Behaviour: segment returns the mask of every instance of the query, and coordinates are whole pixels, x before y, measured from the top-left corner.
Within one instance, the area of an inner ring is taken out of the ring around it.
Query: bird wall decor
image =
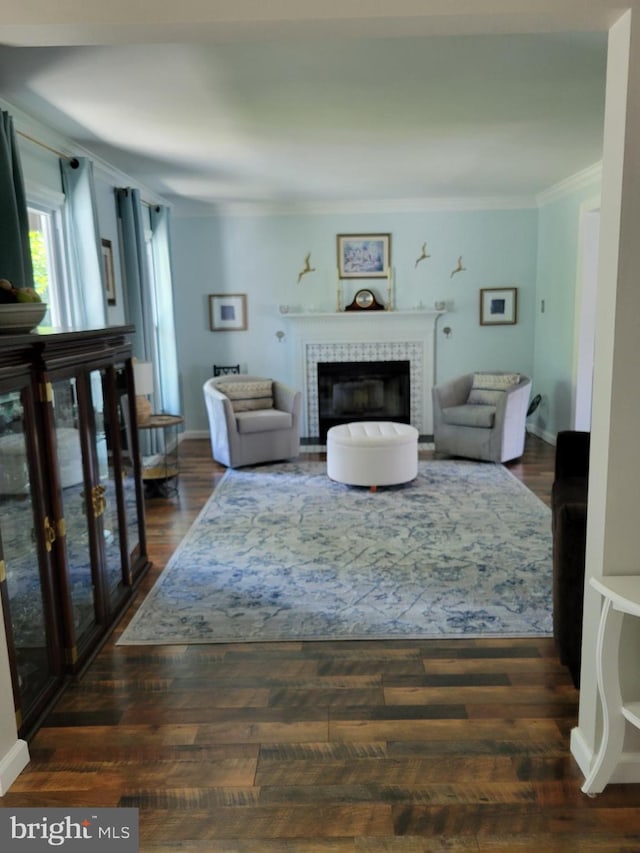
[[[308,252],[305,258],[304,265],[303,269],[299,272],[297,282],[298,284],[302,280],[303,276],[311,272],[315,272],[315,268],[310,266],[310,259],[312,253]]]
[[[456,267],[453,269],[450,275],[451,278],[456,274],[463,271],[466,271],[466,266],[465,268],[462,264],[462,256],[459,256]]]
[[[420,262],[426,259],[431,257],[431,255],[427,253],[426,248],[427,243],[423,243],[420,255],[415,262],[414,268],[416,268]]]

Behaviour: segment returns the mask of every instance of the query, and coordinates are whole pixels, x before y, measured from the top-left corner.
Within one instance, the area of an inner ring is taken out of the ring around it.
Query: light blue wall
[[[584,203],[597,201],[600,191],[600,180],[596,179],[578,190],[542,205],[539,212],[534,358],[535,392],[542,396],[541,405],[529,422],[535,431],[548,440],[554,440],[558,431],[572,428],[572,402],[575,389],[574,365],[577,330],[576,323],[576,290],[578,286],[581,208]],[[541,311],[541,301],[544,300],[545,310]]]
[[[216,363],[240,363],[244,371],[293,379],[294,372],[287,340],[279,344],[275,332],[287,329],[278,307],[283,303],[301,311],[335,311],[337,286],[336,235],[340,233],[391,233],[391,260],[395,276],[395,309],[412,310],[420,304],[431,309],[437,299],[449,302],[452,308],[440,321],[437,339],[437,378],[441,380],[474,369],[510,369],[531,375],[533,368],[534,316],[536,274],[537,213],[535,209],[382,214],[327,214],[175,218],[173,226],[177,334],[186,430],[207,430],[201,387]],[[208,317],[208,295],[214,293],[247,293],[249,328],[246,332],[210,332]],[[479,290],[488,287],[517,287],[519,304],[517,325],[496,327],[479,326]],[[344,301],[349,301],[359,286],[371,286],[383,302],[387,293],[385,281],[342,282]],[[296,282],[308,251],[315,271]],[[424,241],[432,258],[414,266]],[[461,254],[466,271],[450,277]],[[445,325],[453,330],[447,339],[441,331]]]

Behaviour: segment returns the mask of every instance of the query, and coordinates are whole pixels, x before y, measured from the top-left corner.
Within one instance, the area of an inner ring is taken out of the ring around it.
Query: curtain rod
[[[20,130],[16,130],[17,135],[21,136],[25,139],[56,155],[61,158],[67,160],[73,168],[77,168],[79,164],[77,157],[67,155],[31,136]]]
[[[161,207],[157,202],[150,202],[145,200],[141,198],[140,201],[141,205],[150,209],[155,208],[156,212],[160,211]],[[130,187],[125,187],[120,190],[126,195],[128,195]]]
[[[31,136],[20,130],[16,129],[16,134],[63,159],[68,161],[73,169],[78,168],[79,162],[77,158],[66,154]],[[142,204],[150,208],[154,207],[158,211],[161,207],[156,203],[142,201]]]

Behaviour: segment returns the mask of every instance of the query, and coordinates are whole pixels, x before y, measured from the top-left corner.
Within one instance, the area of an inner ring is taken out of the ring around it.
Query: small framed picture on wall
[[[247,319],[247,299],[246,294],[211,294],[209,298],[210,331],[232,331],[247,330],[248,326]]]
[[[480,325],[508,325],[517,323],[517,287],[509,288],[488,288],[480,290]]]
[[[101,238],[101,248],[105,286],[108,305],[115,306],[116,302],[116,296],[114,270],[113,253],[112,243],[109,239]]]

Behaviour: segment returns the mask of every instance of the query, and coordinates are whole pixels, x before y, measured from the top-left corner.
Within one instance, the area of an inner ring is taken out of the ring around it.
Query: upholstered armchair
[[[222,464],[233,468],[265,462],[288,459],[298,456],[300,446],[301,392],[279,381],[248,375],[226,375],[207,380],[203,387],[205,401],[209,422],[212,453],[213,458]]]
[[[526,428],[526,418],[532,381],[524,375],[502,372],[488,373],[469,373],[434,387],[432,392],[433,404],[435,451],[440,454],[497,462],[505,462],[519,457],[523,454]]]

